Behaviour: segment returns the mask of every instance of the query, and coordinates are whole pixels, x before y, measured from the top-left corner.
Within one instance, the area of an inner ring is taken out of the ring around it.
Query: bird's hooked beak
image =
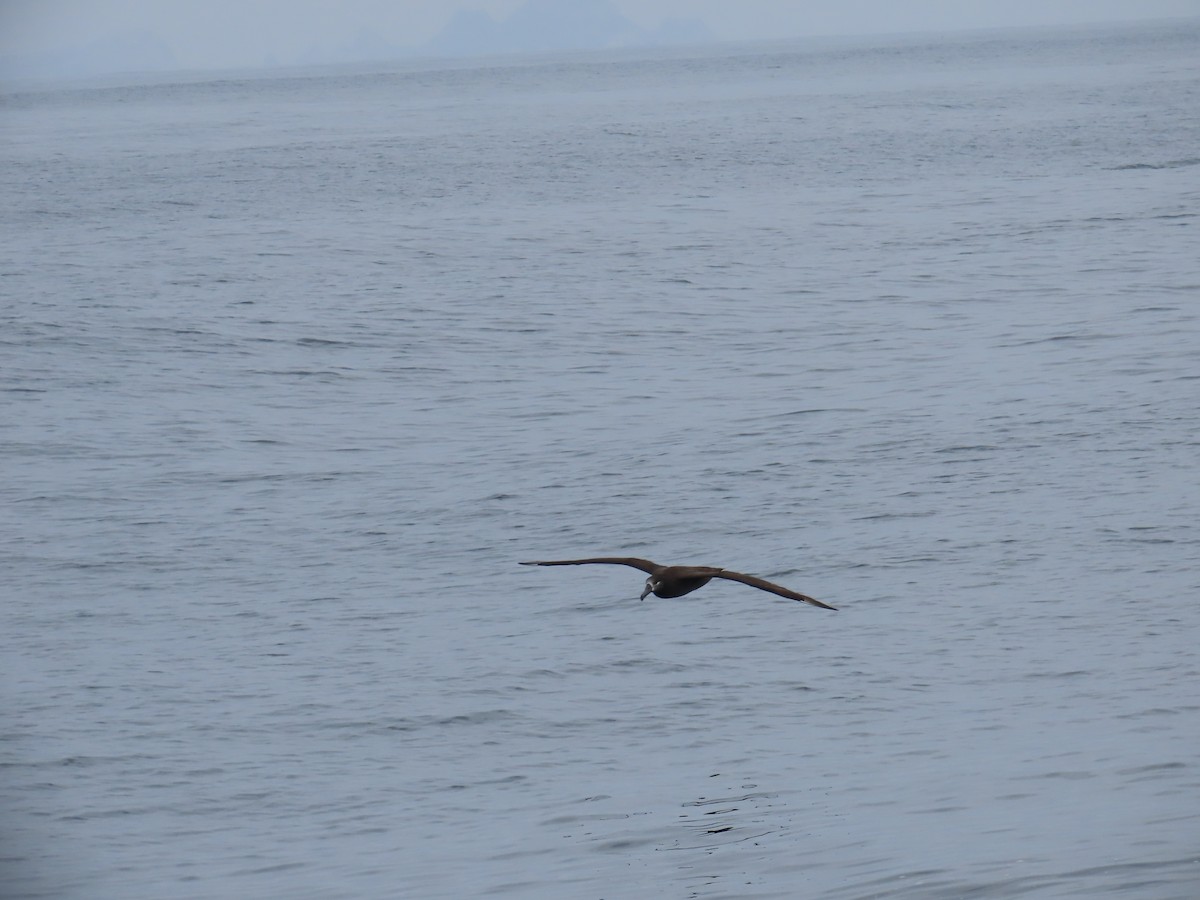
[[[653,589],[652,583],[648,580],[639,599],[644,601],[647,596],[652,593]]]

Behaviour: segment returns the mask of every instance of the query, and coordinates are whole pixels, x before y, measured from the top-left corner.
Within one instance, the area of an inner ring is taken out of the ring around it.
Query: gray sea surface
[[[0,716],[0,894],[7,898],[947,898],[1200,897],[1200,19],[1114,28],[734,45],[714,48],[8,86],[0,97],[0,451]],[[638,601],[644,574],[623,567],[521,568],[517,561],[593,555],[717,565],[774,579],[839,607],[832,613],[720,580],[683,599]]]

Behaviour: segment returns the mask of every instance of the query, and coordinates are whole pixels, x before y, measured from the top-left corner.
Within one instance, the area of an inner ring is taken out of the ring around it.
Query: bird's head
[[[642,593],[640,599],[644,601],[647,596],[656,590],[659,586],[659,582],[652,576],[647,579]]]

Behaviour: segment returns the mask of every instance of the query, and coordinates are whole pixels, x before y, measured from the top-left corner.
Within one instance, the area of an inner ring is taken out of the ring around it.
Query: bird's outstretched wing
[[[651,574],[663,568],[654,562],[645,559],[628,557],[598,557],[581,559],[563,560],[535,561],[519,562],[523,565],[556,566],[560,565],[609,564],[623,565],[635,568]]]
[[[736,581],[790,599],[805,602],[818,607],[831,610],[836,610],[836,608],[811,597],[757,577],[727,570],[722,570],[715,573],[715,577]]]

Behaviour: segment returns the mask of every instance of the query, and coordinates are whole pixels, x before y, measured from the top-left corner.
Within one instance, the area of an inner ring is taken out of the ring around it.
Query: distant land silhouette
[[[706,42],[715,38],[699,19],[669,19],[653,30],[642,29],[622,15],[611,0],[530,0],[506,19],[497,21],[484,11],[460,9],[445,28],[421,49],[435,55],[460,56],[564,50],[589,50],[616,47]]]
[[[289,59],[264,52],[260,66],[360,63],[435,56],[456,57],[705,43],[717,39],[700,19],[667,19],[653,29],[643,29],[621,14],[612,0],[529,0],[509,16],[499,20],[480,10],[459,10],[439,33],[423,44],[403,46],[389,41],[373,28],[361,27],[352,39],[337,44],[319,43]],[[119,73],[170,71],[181,68],[171,47],[159,37],[147,31],[129,31],[82,45],[42,52],[8,54],[0,58],[0,78],[74,78]]]

